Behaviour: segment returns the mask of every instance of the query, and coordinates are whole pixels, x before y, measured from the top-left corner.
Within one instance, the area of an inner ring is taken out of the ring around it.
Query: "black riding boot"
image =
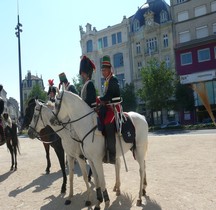
[[[105,125],[105,133],[106,149],[106,156],[108,157],[106,157],[108,162],[112,164],[115,164],[116,156],[116,146],[115,131],[115,127],[113,123]]]

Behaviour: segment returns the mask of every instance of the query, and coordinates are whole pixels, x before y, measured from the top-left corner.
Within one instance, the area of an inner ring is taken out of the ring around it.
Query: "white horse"
[[[36,104],[33,117],[30,126],[29,124],[28,134],[30,138],[34,138],[37,137],[41,129],[48,125],[59,135],[62,140],[62,145],[67,155],[67,157],[69,168],[69,169],[70,191],[67,199],[65,202],[66,205],[69,205],[71,203],[71,199],[73,196],[73,188],[74,166],[74,162],[75,158],[78,162],[87,188],[87,199],[85,203],[86,207],[91,205],[92,195],[91,190],[89,186],[87,173],[86,162],[80,148],[80,144],[77,136],[73,128],[70,124],[62,126],[52,126],[50,123],[50,119],[53,115],[53,114],[50,108],[45,105],[37,100],[36,99]],[[68,118],[64,119],[68,121]]]
[[[79,138],[82,142],[82,147],[83,153],[88,160],[92,170],[95,181],[97,197],[98,202],[95,207],[95,210],[100,210],[100,204],[104,199],[106,207],[109,206],[109,197],[106,189],[105,182],[104,173],[102,163],[103,158],[105,154],[105,144],[104,137],[101,132],[96,129],[97,125],[97,113],[92,110],[79,96],[67,91],[63,91],[57,99],[54,114],[56,116],[51,119],[51,124],[59,123],[68,124],[63,118],[70,117],[70,124],[72,124]],[[145,189],[147,184],[146,180],[145,163],[145,158],[147,150],[148,144],[148,125],[145,117],[137,113],[133,112],[129,112],[128,114],[132,121],[135,127],[136,133],[136,147],[134,150],[135,159],[139,164],[140,181],[138,198],[137,205],[141,205],[142,201],[142,197],[145,193]],[[120,141],[116,133],[116,157],[119,158],[122,154],[130,150],[134,145],[131,143],[127,143],[121,138]]]

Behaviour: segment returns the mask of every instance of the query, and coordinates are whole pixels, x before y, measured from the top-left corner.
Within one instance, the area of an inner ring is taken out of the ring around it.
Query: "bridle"
[[[40,135],[40,134],[36,129],[39,119],[41,119],[42,122],[44,127],[46,127],[45,123],[44,122],[42,114],[41,115],[43,105],[41,104],[39,108],[39,110],[36,106],[35,110],[39,112],[37,116],[36,121],[34,124],[34,127],[33,127],[29,125],[29,129],[30,127],[33,131],[35,135],[36,133],[36,138],[44,143],[45,143],[49,144],[54,142],[58,140],[58,139],[55,140],[51,142],[47,142],[42,140],[43,137],[46,136],[50,136],[50,135],[58,132],[64,129],[65,127],[63,124],[62,128],[54,132],[48,134],[42,135]],[[34,114],[33,118],[35,116]]]
[[[52,111],[53,114],[59,125],[66,126],[67,124],[71,124],[81,120],[82,119],[95,112],[93,109],[91,112],[90,112],[82,116],[77,119],[73,120],[69,120],[68,122],[63,122],[59,120],[58,115],[60,111],[62,102],[62,99],[65,91],[62,91],[61,97],[59,97],[55,98],[59,101],[59,104],[57,109],[57,113],[55,113]],[[83,143],[85,139],[90,133],[95,131],[98,126],[96,124],[91,130],[90,128],[90,132],[89,130],[82,139],[83,140],[76,140],[79,142],[83,145]],[[93,134],[93,138],[94,140],[94,136]]]

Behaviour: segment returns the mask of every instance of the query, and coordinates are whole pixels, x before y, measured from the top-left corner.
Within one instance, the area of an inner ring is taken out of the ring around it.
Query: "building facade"
[[[35,76],[31,74],[31,71],[28,71],[26,77],[25,75],[25,79],[22,80],[22,87],[23,101],[23,105],[24,111],[26,107],[26,103],[29,95],[32,90],[32,89],[35,85],[39,85],[39,87],[43,90],[45,89],[42,77],[40,79],[37,75]]]
[[[173,20],[174,24],[173,29],[175,50],[176,68],[177,72],[180,77],[180,82],[183,84],[198,85],[200,82],[205,84],[207,90],[209,101],[213,110],[216,108],[216,60],[216,0],[170,0]],[[202,121],[209,116],[196,93],[194,93],[195,103],[195,112],[189,114],[187,110],[181,116],[182,121],[190,120],[191,122]]]
[[[111,61],[113,65],[113,70],[119,81],[120,87],[124,87],[125,83],[133,83],[136,91],[141,88],[141,77],[140,70],[146,65],[147,61],[153,57],[157,57],[159,61],[166,61],[166,66],[175,71],[175,62],[173,42],[172,25],[170,6],[163,0],[147,0],[131,17],[127,18],[124,15],[121,22],[113,26],[108,26],[107,28],[97,31],[95,27],[92,30],[91,24],[87,23],[85,32],[80,25],[80,41],[82,54],[87,55],[95,63],[97,70],[94,78],[96,87],[102,95],[103,85],[103,79],[100,70],[101,64],[101,60],[104,55],[108,55],[111,57]],[[160,124],[167,121],[167,113],[163,114],[159,112],[153,114],[155,124]],[[144,102],[138,99],[139,108],[139,112],[146,115],[144,106]],[[160,118],[164,116],[164,119]],[[177,115],[172,117],[177,117]]]

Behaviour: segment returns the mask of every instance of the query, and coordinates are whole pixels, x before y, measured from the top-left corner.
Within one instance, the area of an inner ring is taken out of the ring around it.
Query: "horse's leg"
[[[86,161],[84,159],[80,158],[77,159],[77,160],[79,164],[83,177],[84,181],[86,185],[87,191],[87,199],[85,205],[86,206],[90,206],[91,204],[92,196],[91,191],[89,186],[88,177],[86,165]]]
[[[61,140],[60,139],[58,140],[55,142],[54,142],[53,146],[59,161],[63,177],[63,183],[61,189],[61,193],[65,193],[66,191],[67,177],[65,167],[65,155],[64,150],[62,146]]]
[[[71,199],[73,196],[73,187],[74,171],[74,164],[75,158],[71,157],[72,156],[67,155],[67,159],[69,170],[69,184],[70,186],[69,195],[66,201],[65,200],[65,205],[69,205],[71,203]]]
[[[49,174],[50,172],[51,163],[50,158],[50,144],[43,143],[43,145],[45,149],[46,154],[47,166],[45,172],[46,170],[46,174]]]
[[[115,169],[116,181],[115,185],[113,189],[114,192],[116,192],[116,196],[119,196],[121,194],[120,187],[121,184],[120,179],[120,172],[121,162],[119,156],[117,159],[116,157]]]
[[[106,208],[108,208],[110,204],[110,200],[109,197],[105,184],[104,170],[103,169],[102,160],[95,159],[94,162],[89,161],[93,174],[95,181],[95,185],[97,181],[96,189],[97,197],[97,202],[95,206],[94,210],[100,210],[100,204],[103,200],[104,197],[105,207]],[[102,198],[101,192],[103,192],[103,196]]]
[[[146,173],[145,170],[145,158],[144,151],[146,151],[142,148],[137,147],[135,151],[135,155],[136,159],[139,164],[140,181],[139,195],[138,198],[137,202],[137,206],[141,206],[142,202],[143,189],[145,192],[145,186],[146,188],[145,181],[144,183]]]
[[[6,140],[7,146],[8,150],[9,149],[11,156],[11,166],[10,171],[12,171],[14,166],[14,158],[13,151],[13,147],[11,143],[11,140],[9,139]]]

